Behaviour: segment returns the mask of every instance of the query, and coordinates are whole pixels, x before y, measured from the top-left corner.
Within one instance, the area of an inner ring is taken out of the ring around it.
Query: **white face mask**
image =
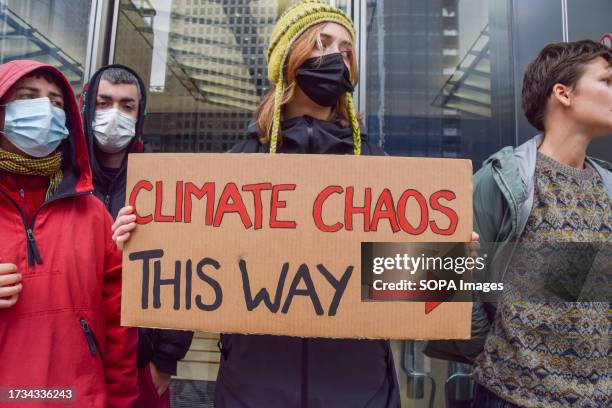
[[[111,154],[116,153],[122,150],[128,145],[135,135],[136,119],[122,112],[115,108],[103,110],[96,110],[95,114],[95,118],[92,124],[94,132],[96,144],[102,151]]]

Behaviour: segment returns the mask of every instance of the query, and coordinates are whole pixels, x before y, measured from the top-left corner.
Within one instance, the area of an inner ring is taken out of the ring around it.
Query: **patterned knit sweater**
[[[592,245],[597,242],[600,247],[610,248],[612,225],[612,212],[610,199],[597,172],[590,166],[580,170],[561,164],[538,152],[536,167],[533,208],[519,242],[519,247],[531,248],[517,251],[509,268],[519,272],[520,282],[510,290],[505,290],[497,306],[497,313],[483,351],[476,361],[474,372],[475,381],[507,401],[523,407],[612,407],[612,364],[611,341],[612,311],[610,302],[568,302],[566,296],[573,295],[571,288],[565,293],[547,293],[543,301],[525,295],[530,289],[545,292],[541,277],[551,265],[567,277],[588,260],[582,257],[593,256],[580,248],[575,257],[558,253],[547,257],[532,248],[562,241],[561,248],[575,248],[580,245]],[[529,268],[521,269],[521,261],[529,263]]]

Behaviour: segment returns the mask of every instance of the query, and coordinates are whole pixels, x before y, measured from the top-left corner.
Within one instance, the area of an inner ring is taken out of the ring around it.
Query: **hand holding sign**
[[[134,210],[130,205],[125,207],[121,208],[114,223],[112,227],[112,238],[116,245],[119,250],[123,250],[124,243],[129,240],[131,231],[133,231],[136,226],[136,216],[133,214]]]
[[[156,155],[140,154],[129,157],[128,178],[128,202],[135,209],[123,208],[113,228],[113,237],[120,248],[125,242],[122,307],[122,324],[231,333],[254,333],[322,337],[395,338],[468,338],[470,329],[470,303],[461,303],[426,314],[423,302],[362,302],[360,277],[361,241],[390,242],[465,242],[471,235],[471,165],[465,160],[335,156],[332,164],[328,156],[306,155],[262,155],[180,154]],[[324,169],[326,172],[309,172],[304,169]]]

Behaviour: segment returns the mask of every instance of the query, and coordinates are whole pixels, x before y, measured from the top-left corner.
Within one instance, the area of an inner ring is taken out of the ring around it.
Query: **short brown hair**
[[[584,65],[596,58],[602,57],[612,64],[612,50],[604,45],[591,40],[584,40],[573,42],[547,44],[538,55],[528,66],[524,75],[522,93],[522,105],[524,113],[530,124],[539,130],[544,132],[544,115],[549,97],[555,84],[559,83],[573,88],[584,73]]]

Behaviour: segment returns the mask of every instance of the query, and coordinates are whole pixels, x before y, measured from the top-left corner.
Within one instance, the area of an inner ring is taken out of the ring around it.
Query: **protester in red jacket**
[[[0,365],[0,389],[51,388],[71,389],[55,401],[71,396],[76,406],[99,407],[128,407],[136,400],[138,393],[136,383],[137,330],[120,326],[121,258],[111,238],[110,229],[112,221],[102,202],[92,195],[92,179],[86,142],[75,96],[66,78],[54,67],[33,61],[13,61],[0,66]],[[13,400],[17,406],[38,406],[52,401],[40,399],[40,391],[36,400]]]

